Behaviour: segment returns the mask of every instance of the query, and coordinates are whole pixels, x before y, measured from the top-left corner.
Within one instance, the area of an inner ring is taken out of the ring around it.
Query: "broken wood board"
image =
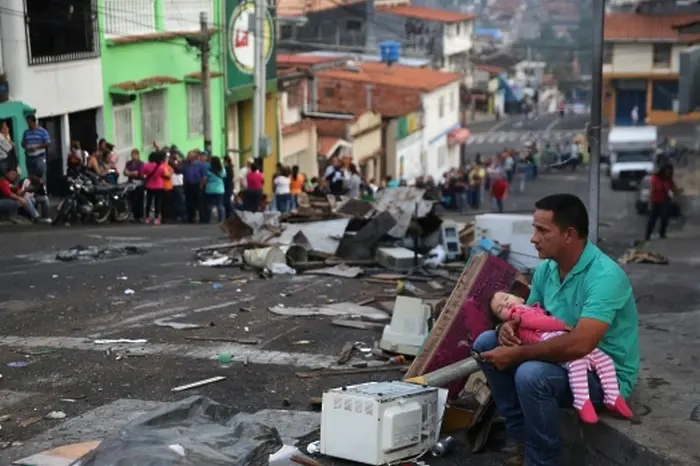
[[[226,342],[248,345],[255,345],[259,344],[262,340],[255,338],[244,338],[222,337],[217,337],[195,336],[186,336],[184,337],[186,340],[199,341]]]
[[[504,261],[494,256],[484,253],[473,257],[468,263],[445,305],[439,317],[406,376],[408,378],[420,376],[470,356],[462,354],[467,351],[481,329],[470,329],[478,323],[480,328],[486,317],[484,301],[495,291],[509,289],[515,279],[517,271]],[[474,298],[474,307],[483,313],[481,320],[476,318],[480,316],[463,315],[462,310],[467,298]],[[466,349],[464,344],[465,340],[467,344]]]
[[[386,326],[382,323],[368,322],[357,320],[337,319],[333,319],[331,322],[332,325],[348,328],[361,329],[365,330],[376,329],[382,329]]]
[[[367,306],[360,306],[351,302],[343,302],[339,303],[331,303],[324,305],[312,307],[286,307],[281,305],[269,307],[269,311],[275,314],[284,316],[299,317],[324,316],[342,318],[363,318],[374,321],[385,321],[389,319],[389,314],[376,308]]]
[[[338,355],[337,360],[337,364],[342,365],[348,362],[350,359],[355,346],[353,342],[346,342],[341,350]]]
[[[375,297],[369,297],[356,302],[356,304],[362,306],[367,305],[372,303],[377,300],[376,299]]]
[[[396,371],[405,372],[408,368],[408,366],[402,365],[403,366],[395,365],[389,365],[385,366],[360,368],[336,369],[323,369],[315,371],[303,372],[298,372],[294,374],[300,378],[313,378],[331,376],[360,374]]]
[[[364,272],[362,268],[358,267],[351,267],[341,264],[330,267],[326,267],[317,269],[309,270],[304,273],[307,275],[324,275],[345,278],[355,278],[359,276]]]
[[[47,450],[13,462],[14,465],[23,466],[70,466],[83,456],[97,448],[101,442],[99,441],[84,442],[66,445]]]

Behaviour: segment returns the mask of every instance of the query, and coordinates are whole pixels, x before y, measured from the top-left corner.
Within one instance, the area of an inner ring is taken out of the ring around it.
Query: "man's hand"
[[[499,370],[504,370],[521,362],[519,356],[520,348],[516,346],[500,346],[492,350],[480,354],[482,359],[492,365]]]
[[[520,324],[520,317],[515,315],[514,319],[504,322],[499,329],[498,336],[498,340],[500,345],[505,346],[518,346],[522,344],[521,340],[515,335]]]
[[[17,200],[19,203],[21,207],[25,208],[26,206],[26,200],[24,198],[20,197]]]

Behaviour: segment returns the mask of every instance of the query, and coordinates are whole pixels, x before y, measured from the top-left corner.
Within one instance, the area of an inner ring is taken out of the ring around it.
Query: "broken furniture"
[[[381,349],[394,353],[414,356],[418,354],[429,333],[429,324],[432,314],[431,306],[420,299],[404,296],[397,296],[395,302],[391,319],[391,323],[385,326],[379,345]]]
[[[440,407],[438,389],[397,381],[392,382],[373,382],[329,390],[323,394],[320,443],[320,452],[325,455],[376,466],[386,464],[420,455],[430,448],[438,439],[442,414]],[[348,435],[351,431],[353,441],[348,441]]]
[[[460,278],[423,346],[405,377],[410,378],[423,375],[455,362],[462,360],[470,356],[471,345],[478,335],[491,327],[486,311],[486,301],[491,294],[496,291],[509,289],[517,277],[517,271],[503,260],[488,254],[480,254],[469,261]],[[466,382],[466,378],[449,384],[449,399],[455,399]]]

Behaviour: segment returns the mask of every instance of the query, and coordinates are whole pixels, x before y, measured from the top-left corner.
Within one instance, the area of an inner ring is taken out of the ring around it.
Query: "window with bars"
[[[133,134],[133,106],[129,104],[130,105],[122,105],[114,106],[112,112],[114,129],[113,133],[114,137],[114,142],[116,149],[120,151],[125,150],[129,151],[134,147]]]
[[[203,111],[202,88],[202,84],[187,84],[188,110],[188,131],[189,137],[199,136],[203,134]]]
[[[46,0],[25,1],[26,40],[28,51],[28,65],[38,65],[80,60],[99,57],[99,42],[97,30],[97,8],[94,0],[77,0],[70,2],[54,2]]]
[[[672,48],[672,44],[661,43],[653,44],[653,68],[670,68],[671,64]]]
[[[213,0],[162,0],[164,13],[164,22],[165,32],[199,31],[200,27],[199,21],[200,12],[207,12],[208,20],[211,24],[216,22],[213,13]]]
[[[166,90],[155,90],[141,94],[140,98],[141,102],[142,138],[142,148],[150,150],[154,141],[159,145],[165,145],[167,140],[166,121]]]

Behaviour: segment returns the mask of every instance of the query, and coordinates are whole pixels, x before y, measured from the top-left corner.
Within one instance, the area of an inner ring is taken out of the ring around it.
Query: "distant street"
[[[541,144],[564,145],[569,143],[576,135],[583,134],[589,119],[589,115],[566,115],[562,120],[557,113],[553,114],[550,113],[531,118],[521,115],[508,116],[499,121],[487,122],[480,122],[467,126],[472,133],[467,143],[467,151],[470,156],[479,153],[484,156],[492,156],[507,148],[520,150],[526,142],[534,141]],[[660,138],[667,137],[675,140],[678,144],[691,147],[695,146],[697,140],[695,124],[682,122],[659,127]],[[604,153],[607,149],[606,144],[609,127],[602,127],[602,149]]]
[[[555,144],[566,144],[575,136],[583,132],[588,119],[588,115],[566,115],[563,119],[557,114],[546,113],[536,117],[528,117],[524,115],[509,116],[488,125],[481,123],[467,126],[472,133],[470,138],[467,142],[467,150],[469,155],[480,153],[485,156],[492,156],[507,148],[521,149],[526,142],[532,141]]]

